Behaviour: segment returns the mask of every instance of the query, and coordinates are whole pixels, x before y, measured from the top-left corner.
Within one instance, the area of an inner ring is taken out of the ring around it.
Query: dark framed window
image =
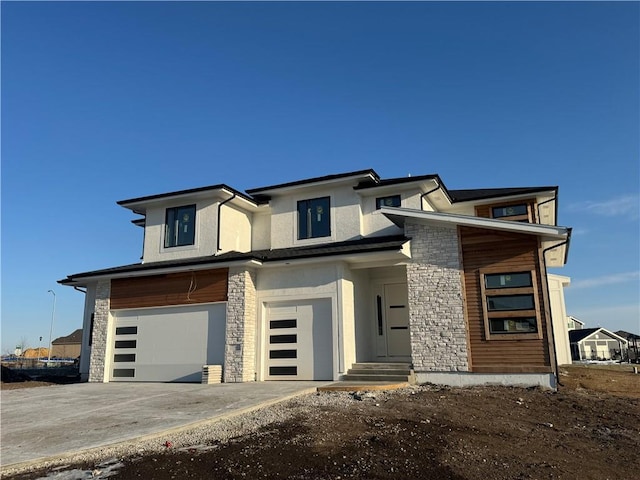
[[[113,372],[113,377],[116,378],[134,378],[135,376],[135,369],[114,369]]]
[[[273,376],[286,375],[297,375],[297,367],[295,366],[271,366],[269,369],[269,375]]]
[[[330,213],[330,197],[323,197],[313,199],[297,201],[298,221],[298,239],[305,239],[331,236]]]
[[[504,288],[531,287],[532,285],[532,279],[531,272],[517,272],[519,273],[501,274],[484,274],[485,284],[485,288],[489,289]]]
[[[535,309],[534,294],[518,294],[516,295],[503,295],[487,296],[487,308],[489,312],[500,311],[531,310]]]
[[[116,327],[116,335],[122,335],[137,334],[137,326],[130,326],[126,327]]]
[[[115,354],[114,357],[114,362],[135,362],[136,356],[136,354]]]
[[[521,204],[506,205],[491,207],[491,218],[499,219],[522,222],[532,222],[530,205],[526,203]]]
[[[287,319],[283,320],[271,320],[270,323],[270,328],[273,329],[296,328],[297,326],[297,319]]]
[[[270,350],[269,354],[269,358],[272,359],[286,359],[297,358],[297,350],[293,349],[289,349],[287,350]]]
[[[519,318],[494,318],[490,319],[490,329],[492,333],[537,333],[537,319],[534,317],[521,317]]]
[[[195,219],[196,205],[180,206],[166,209],[165,236],[165,248],[181,246],[193,245],[195,241]]]
[[[482,297],[485,332],[486,340],[527,339],[542,338],[541,318],[535,272],[531,271],[509,272],[480,271],[481,280],[480,284]]]
[[[115,347],[116,349],[125,348],[136,348],[137,344],[137,340],[116,340],[115,343]]]
[[[376,198],[376,209],[380,209],[382,207],[401,207],[401,195],[393,195],[384,197]]]

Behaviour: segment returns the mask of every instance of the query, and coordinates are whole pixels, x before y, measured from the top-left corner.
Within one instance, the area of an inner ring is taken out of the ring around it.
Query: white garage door
[[[226,305],[225,303],[184,306],[118,311],[112,312],[115,318],[114,325],[110,377],[110,381],[177,382],[200,382],[203,364],[222,365],[224,361]]]
[[[302,303],[284,302],[269,303],[266,311],[265,340],[266,349],[265,367],[265,379],[270,380],[331,380],[333,376],[333,365],[331,299],[308,300]]]

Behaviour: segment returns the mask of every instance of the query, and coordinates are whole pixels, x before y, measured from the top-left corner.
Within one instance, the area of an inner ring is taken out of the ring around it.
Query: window
[[[166,209],[165,240],[165,248],[170,247],[193,245],[195,240],[195,214],[196,206],[193,205],[178,207]]]
[[[526,271],[524,272],[481,272],[481,287],[486,339],[496,339],[541,338],[540,317],[537,294],[535,271]]]
[[[531,223],[531,219],[529,205],[525,203],[526,204],[521,204],[491,207],[491,218]]]
[[[391,196],[376,198],[376,209],[380,209],[382,207],[401,207],[401,195],[393,195]]]
[[[298,239],[305,239],[331,236],[330,219],[330,197],[324,197],[309,200],[298,201],[297,205],[298,215]]]

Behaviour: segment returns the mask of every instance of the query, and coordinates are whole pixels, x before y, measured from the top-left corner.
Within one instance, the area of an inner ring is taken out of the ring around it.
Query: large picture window
[[[517,272],[495,272],[481,271],[481,287],[486,339],[495,339],[541,338],[540,314],[538,302],[536,278],[534,271]]]
[[[165,247],[175,247],[180,246],[193,245],[195,241],[195,217],[196,205],[190,205],[166,209],[165,239]]]
[[[330,197],[323,197],[307,200],[298,201],[297,205],[298,215],[298,239],[305,239],[331,236],[330,215]]]

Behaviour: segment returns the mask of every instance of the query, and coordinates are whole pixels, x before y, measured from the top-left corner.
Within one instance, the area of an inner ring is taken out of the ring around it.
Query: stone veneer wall
[[[255,380],[256,350],[256,276],[255,271],[243,268],[230,268],[228,278],[228,298],[226,316],[226,332],[225,349],[224,382],[246,382]]]
[[[405,225],[405,235],[411,239],[412,262],[407,265],[407,274],[412,358],[415,371],[469,371],[466,326],[464,314],[461,266],[457,228],[414,224],[408,221]]]
[[[102,280],[97,283],[94,310],[94,315],[92,339],[91,353],[88,382],[103,382],[108,381],[108,376],[105,370],[106,360],[107,342],[109,323],[110,299],[110,280]]]

